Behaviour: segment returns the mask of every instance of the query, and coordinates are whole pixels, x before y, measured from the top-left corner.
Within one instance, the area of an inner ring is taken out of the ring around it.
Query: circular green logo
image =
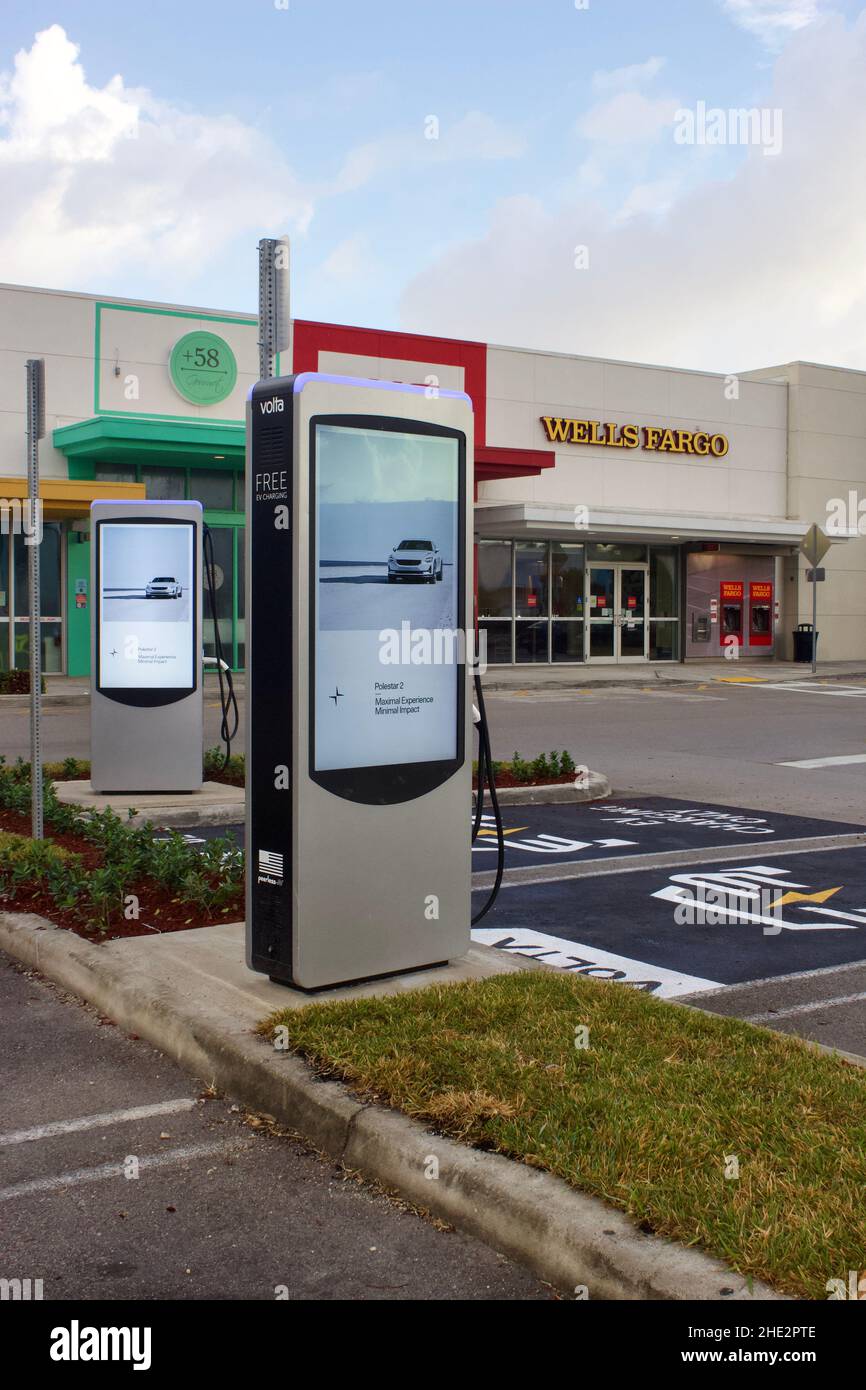
[[[234,389],[237,378],[237,364],[233,351],[224,339],[207,331],[197,330],[184,335],[174,346],[170,355],[169,372],[175,389],[189,402],[204,406],[219,403],[226,399]]]

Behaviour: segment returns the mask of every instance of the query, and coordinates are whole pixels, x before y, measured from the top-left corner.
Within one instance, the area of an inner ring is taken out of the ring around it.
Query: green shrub
[[[510,767],[511,773],[515,780],[519,782],[529,781],[531,777],[531,765],[524,760],[516,750],[512,757]]]
[[[149,882],[171,892],[179,902],[205,911],[209,916],[231,905],[243,889],[244,853],[228,836],[210,840],[200,849],[188,844],[180,833],[171,830],[156,840],[153,824],[131,825],[132,809],[125,821],[112,810],[84,812],[59,802],[50,779],[45,780],[44,795],[45,825],[57,834],[77,833],[99,853],[99,865],[86,865],[81,855],[70,853],[49,839],[37,842],[22,834],[0,834],[0,888],[10,896],[37,882],[57,907],[92,929],[107,932],[122,915],[125,898]],[[26,815],[30,812],[29,768],[20,761],[9,768],[0,757],[0,808]]]
[[[0,695],[15,694],[30,694],[30,673],[29,669],[16,669],[0,671]],[[46,689],[45,678],[43,674],[41,681],[41,687],[43,694]]]

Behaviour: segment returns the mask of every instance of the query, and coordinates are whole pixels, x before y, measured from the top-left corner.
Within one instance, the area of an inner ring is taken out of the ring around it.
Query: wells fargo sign
[[[729,452],[728,436],[702,431],[690,431],[659,426],[618,425],[596,421],[544,416],[540,417],[549,442],[631,449],[641,448],[648,451],[686,455],[723,457]]]

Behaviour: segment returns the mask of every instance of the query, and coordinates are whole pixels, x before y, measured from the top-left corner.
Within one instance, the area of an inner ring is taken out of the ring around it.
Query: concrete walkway
[[[813,678],[809,664],[772,660],[738,661],[712,660],[675,663],[620,665],[591,664],[558,666],[545,663],[510,666],[490,666],[482,678],[486,691],[521,689],[581,689],[590,686],[626,686],[638,684],[669,684],[743,680],[768,682],[826,680],[866,680],[866,659],[845,661],[819,661],[817,675]],[[53,708],[90,705],[90,682],[88,678],[49,676],[43,702]],[[218,700],[218,681],[214,674],[206,673],[204,683],[205,703]],[[0,709],[29,706],[29,696],[22,695],[0,696]],[[245,696],[245,673],[239,672],[233,676],[237,699],[243,703]]]
[[[71,780],[55,783],[55,790],[58,800],[82,810],[101,811],[110,808],[125,821],[132,809],[136,814],[131,818],[135,825],[149,820],[171,827],[236,824],[243,821],[245,812],[245,789],[211,781],[204,782],[200,792],[181,792],[95,793],[89,780]]]

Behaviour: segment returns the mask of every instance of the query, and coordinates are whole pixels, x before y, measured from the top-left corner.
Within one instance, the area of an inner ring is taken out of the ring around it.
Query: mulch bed
[[[107,931],[87,927],[68,910],[58,908],[50,896],[37,888],[20,885],[14,897],[0,893],[0,910],[11,912],[29,912],[45,917],[55,925],[72,931],[88,941],[99,942],[194,929],[242,919],[244,914],[242,894],[215,918],[204,913],[193,904],[176,902],[171,891],[151,880],[129,886],[126,892],[138,896],[143,915],[137,920],[127,920],[120,914]],[[80,856],[87,867],[99,867],[103,861],[102,853],[80,836],[50,833],[46,838]],[[6,810],[0,810],[0,830],[30,836],[30,817]]]

